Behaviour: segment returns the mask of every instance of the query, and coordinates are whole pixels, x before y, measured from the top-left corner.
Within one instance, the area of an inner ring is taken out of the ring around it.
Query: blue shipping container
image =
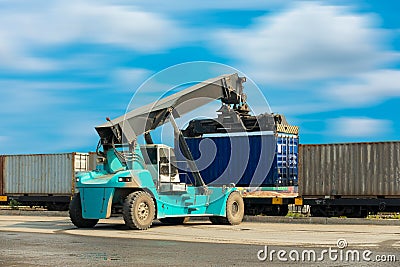
[[[215,185],[227,185],[233,182],[236,186],[247,187],[272,186],[284,186],[297,185],[298,179],[298,167],[297,163],[298,149],[298,136],[288,134],[258,133],[244,133],[232,135],[222,135],[198,138],[185,138],[197,166],[206,184]],[[179,149],[176,141],[175,143],[175,150],[181,181],[189,183],[193,180],[193,176],[187,166],[186,160]]]

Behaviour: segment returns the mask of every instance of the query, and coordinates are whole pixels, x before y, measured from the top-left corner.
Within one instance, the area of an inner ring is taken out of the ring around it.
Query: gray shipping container
[[[380,142],[378,143],[353,143],[337,144],[315,145],[299,145],[299,194],[304,197],[367,197],[400,197],[400,142]]]
[[[88,169],[89,171],[96,170],[97,164],[97,160],[99,156],[98,156],[96,152],[89,152],[89,156]]]
[[[21,155],[11,155],[1,156],[2,170],[1,174],[3,179],[2,180],[3,195],[71,195],[74,191],[75,173],[81,171],[88,171],[89,153],[63,153],[61,154],[43,154]]]

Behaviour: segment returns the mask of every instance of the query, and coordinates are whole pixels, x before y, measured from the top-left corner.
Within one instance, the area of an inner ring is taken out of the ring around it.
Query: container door
[[[297,179],[298,173],[298,158],[297,160],[298,152],[298,136],[280,135],[278,138],[277,156],[277,160],[278,178],[276,181],[276,186],[290,186],[297,185],[298,177]]]
[[[81,172],[88,171],[89,169],[89,155],[84,153],[75,153],[74,156],[74,171],[77,172]]]
[[[275,180],[276,186],[284,186],[286,179],[286,174],[287,170],[286,165],[287,160],[286,156],[287,146],[286,142],[286,138],[280,135],[278,138],[277,147],[277,161],[278,177],[276,181]]]

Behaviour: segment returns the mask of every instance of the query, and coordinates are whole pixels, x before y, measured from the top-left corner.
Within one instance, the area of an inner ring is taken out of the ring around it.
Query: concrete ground
[[[389,265],[398,266],[400,259],[400,226],[394,225],[336,225],[314,224],[266,223],[245,222],[237,226],[213,225],[207,221],[194,221],[184,225],[176,226],[163,225],[157,222],[147,231],[128,230],[121,218],[102,219],[94,229],[76,229],[66,217],[30,216],[12,216],[0,215],[0,265],[11,266],[106,266],[114,265],[119,266],[134,266],[146,264],[153,266],[169,265],[173,266],[196,265],[208,266],[243,265],[298,265],[300,261],[302,265],[320,266],[323,261],[326,266],[385,266]],[[367,258],[358,261],[352,258],[346,259],[346,252],[352,254],[355,249],[360,255],[365,251],[371,251]],[[313,250],[316,254],[316,259],[302,259],[303,250]],[[323,258],[322,251],[331,249],[338,251],[329,258],[327,253]],[[289,255],[291,250],[296,250],[300,257],[296,259],[296,253]],[[277,254],[278,250],[283,250],[279,259]],[[269,254],[274,249],[276,254]],[[265,254],[266,248],[268,253],[267,258]],[[322,261],[317,261],[320,255]]]

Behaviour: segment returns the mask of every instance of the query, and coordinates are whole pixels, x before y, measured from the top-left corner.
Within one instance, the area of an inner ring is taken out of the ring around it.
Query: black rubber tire
[[[220,224],[237,225],[241,223],[243,219],[244,215],[244,202],[242,197],[239,192],[232,192],[229,196],[226,203],[226,217],[215,216],[209,217],[210,221],[214,224]]]
[[[131,229],[145,230],[149,228],[152,224],[155,216],[155,205],[153,199],[149,193],[142,191],[137,191],[128,195],[125,200],[123,208],[123,217],[126,225]]]
[[[175,225],[181,225],[188,221],[190,219],[187,217],[169,217],[165,218],[161,218],[158,220],[164,224]]]
[[[226,218],[229,224],[232,225],[236,225],[241,223],[243,219],[244,215],[244,202],[242,197],[239,192],[232,192],[229,196],[227,200],[226,207]]]
[[[81,228],[92,228],[97,224],[99,220],[97,219],[86,219],[82,217],[82,208],[80,194],[75,194],[72,199],[69,206],[69,215],[72,222],[76,227]]]

